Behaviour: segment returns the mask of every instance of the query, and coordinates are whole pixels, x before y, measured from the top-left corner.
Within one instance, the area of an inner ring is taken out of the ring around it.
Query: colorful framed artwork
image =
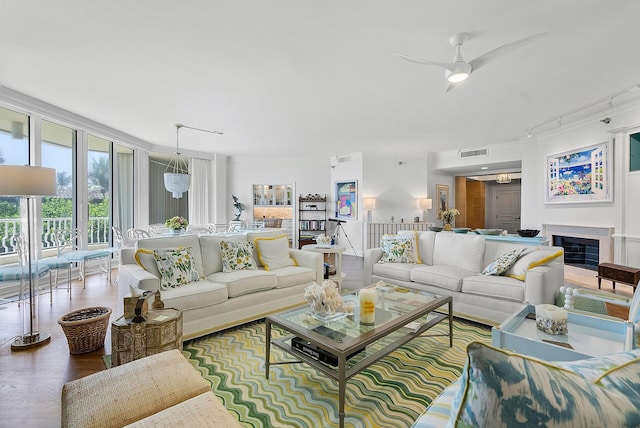
[[[545,199],[545,204],[562,203],[587,203],[612,202],[612,155],[609,141],[589,146],[552,155],[546,156]]]
[[[358,202],[357,187],[357,181],[350,181],[346,182],[336,182],[336,196],[338,217],[344,218],[357,219],[357,206]]]
[[[449,189],[448,185],[437,184],[436,187],[437,202],[438,204],[437,209],[438,207],[438,218],[442,211],[448,210],[449,206]]]

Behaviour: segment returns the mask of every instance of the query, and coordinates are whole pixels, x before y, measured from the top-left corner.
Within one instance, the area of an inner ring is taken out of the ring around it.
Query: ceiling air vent
[[[351,156],[340,156],[337,158],[338,164],[344,163],[347,163],[351,161]]]
[[[477,149],[473,150],[461,151],[459,153],[460,158],[474,157],[479,156],[484,156],[488,154],[488,150],[485,148],[481,149]]]

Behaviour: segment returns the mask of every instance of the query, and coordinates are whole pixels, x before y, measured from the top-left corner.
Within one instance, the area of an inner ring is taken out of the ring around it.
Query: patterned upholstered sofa
[[[619,427],[640,425],[640,350],[636,350],[576,361],[553,363],[495,348],[474,341],[468,347],[468,362],[461,377],[447,388],[427,409],[414,424],[412,428],[429,428],[455,426],[540,426]]]
[[[183,310],[183,336],[185,340],[261,318],[272,312],[304,303],[304,290],[308,285],[323,282],[323,259],[322,254],[288,248],[288,241],[279,230],[232,234],[196,235],[184,235],[168,237],[138,239],[136,249],[123,250],[118,280],[118,314],[123,312],[123,297],[129,295],[131,286],[144,291],[160,291],[164,306]],[[163,283],[167,276],[184,267],[180,261],[167,265],[155,259],[158,254],[163,259],[173,258],[179,261],[186,248],[190,248],[191,268],[187,270],[185,283],[177,284]],[[253,250],[244,251],[247,243],[252,243]],[[158,266],[164,266],[162,274]]]

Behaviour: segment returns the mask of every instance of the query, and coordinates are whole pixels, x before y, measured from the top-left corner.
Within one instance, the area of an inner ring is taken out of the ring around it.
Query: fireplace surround
[[[597,261],[592,259],[589,263],[594,264],[597,271],[597,264],[607,262],[613,262],[614,251],[613,248],[613,240],[612,236],[614,232],[614,227],[578,226],[570,225],[548,224],[543,224],[543,229],[542,234],[551,242],[555,243],[554,236],[560,237],[575,238],[597,241],[598,253]],[[567,265],[567,254],[565,249],[565,262]],[[585,268],[581,266],[575,266],[579,268]],[[578,239],[574,242],[580,242]]]

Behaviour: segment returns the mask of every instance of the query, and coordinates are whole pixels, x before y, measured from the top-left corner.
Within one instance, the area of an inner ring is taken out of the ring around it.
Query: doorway
[[[521,215],[521,185],[519,180],[506,184],[490,183],[489,188],[487,205],[488,209],[487,224],[488,228],[503,229],[512,234],[516,234],[516,229],[520,229]]]

